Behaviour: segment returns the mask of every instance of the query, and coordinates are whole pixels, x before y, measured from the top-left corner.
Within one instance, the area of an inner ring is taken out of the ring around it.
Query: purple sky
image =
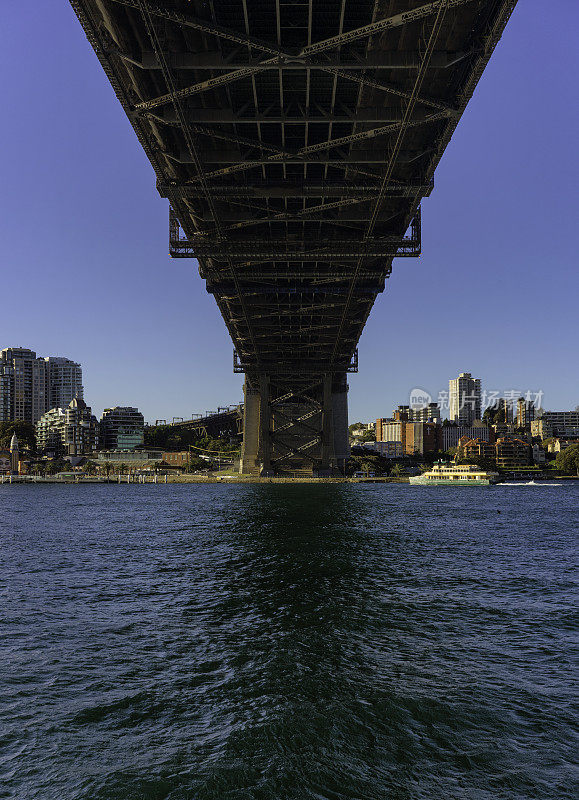
[[[0,258],[2,263],[0,346],[28,346],[42,355],[63,355],[82,362],[87,400],[98,414],[107,405],[137,405],[149,420],[185,416],[242,399],[242,376],[232,374],[232,345],[215,304],[198,275],[196,261],[168,259],[168,203],[158,197],[151,168],[68,2],[23,4],[17,0],[3,0],[0,63],[3,85],[3,122],[0,128]],[[544,407],[561,411],[579,405],[578,312],[579,281],[576,240],[578,119],[576,33],[579,23],[579,5],[573,0],[521,0],[436,173],[434,193],[423,204],[423,257],[398,260],[360,341],[360,374],[350,376],[350,418],[368,420],[389,414],[397,404],[407,402],[410,389],[421,386],[435,396],[461,371],[471,371],[488,391],[544,391]]]

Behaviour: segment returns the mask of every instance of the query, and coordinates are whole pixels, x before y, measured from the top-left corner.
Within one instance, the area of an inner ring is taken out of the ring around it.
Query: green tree
[[[399,477],[404,475],[405,474],[405,470],[403,466],[399,463],[395,463],[392,468],[390,474],[393,477]]]
[[[197,456],[192,454],[186,470],[188,472],[194,472],[208,468],[208,462],[201,458]]]
[[[561,451],[557,456],[554,462],[554,468],[559,472],[566,475],[572,475],[577,474],[579,477],[579,443],[568,447]]]
[[[60,472],[70,470],[70,463],[61,458],[57,458],[47,463],[46,468],[46,474],[56,474]]]
[[[504,407],[492,406],[488,406],[484,412],[482,421],[488,425],[506,424],[506,411]]]
[[[27,449],[32,451],[36,451],[36,436],[34,426],[30,423],[20,420],[8,422],[0,422],[0,448],[5,449],[9,448],[10,442],[15,432],[19,442],[20,449]]]

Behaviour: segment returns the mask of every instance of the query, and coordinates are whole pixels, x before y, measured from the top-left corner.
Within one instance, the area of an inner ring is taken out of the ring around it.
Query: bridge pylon
[[[246,375],[244,390],[245,398],[243,428],[243,441],[240,464],[240,473],[265,477],[276,475],[308,475],[320,477],[343,474],[349,453],[347,391],[346,373],[329,373],[304,377],[257,374]]]

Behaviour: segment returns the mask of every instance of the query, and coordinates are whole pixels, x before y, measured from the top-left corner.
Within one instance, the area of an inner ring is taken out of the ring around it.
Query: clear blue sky
[[[167,202],[157,197],[151,168],[68,3],[3,1],[0,56],[4,111],[0,134],[0,258],[2,263],[0,346],[26,345],[42,355],[63,355],[82,362],[87,400],[97,412],[111,404],[139,406],[148,420],[184,416],[242,399],[241,376],[232,374],[232,345],[215,304],[198,275],[195,261],[168,259]],[[474,373],[488,390],[544,390],[544,407],[563,411],[579,404],[577,227],[577,164],[578,118],[576,35],[579,24],[579,6],[575,0],[521,0],[437,171],[435,191],[423,204],[423,255],[419,260],[400,259],[375,306],[360,343],[360,373],[350,377],[350,418],[367,420],[386,415],[417,385],[435,394],[462,370]]]

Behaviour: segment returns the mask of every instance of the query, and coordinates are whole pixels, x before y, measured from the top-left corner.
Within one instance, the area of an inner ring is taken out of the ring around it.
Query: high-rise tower
[[[83,396],[82,375],[81,365],[67,358],[55,357],[38,358],[35,352],[27,348],[10,347],[0,350],[0,421],[8,421],[21,420],[35,424],[45,412],[54,407],[66,407],[74,398]]]
[[[471,373],[461,373],[457,378],[449,380],[449,393],[450,419],[461,425],[471,426],[474,421],[481,418],[481,381],[479,378],[473,379]]]

